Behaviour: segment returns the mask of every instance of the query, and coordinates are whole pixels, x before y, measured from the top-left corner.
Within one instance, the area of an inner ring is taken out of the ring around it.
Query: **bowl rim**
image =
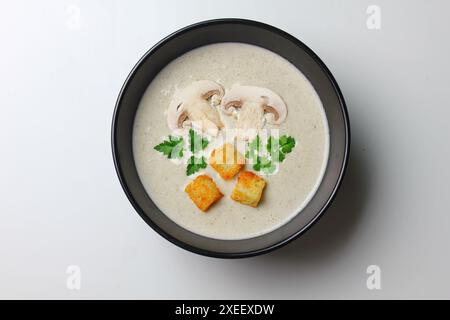
[[[343,95],[334,77],[331,72],[325,64],[310,48],[297,38],[286,32],[278,28],[268,24],[253,20],[238,18],[221,18],[217,19],[206,20],[191,24],[175,31],[162,39],[153,46],[139,59],[130,72],[120,90],[115,106],[112,119],[111,134],[111,141],[112,153],[115,169],[122,187],[128,199],[141,218],[155,231],[160,235],[175,245],[191,252],[205,256],[217,258],[227,258],[231,259],[240,258],[251,257],[267,253],[282,247],[298,238],[311,228],[314,224],[318,222],[333,202],[341,185],[348,166],[351,139],[349,115]],[[122,167],[120,163],[118,154],[116,132],[118,117],[118,112],[122,104],[123,96],[142,63],[161,47],[171,40],[183,34],[192,30],[218,24],[239,24],[251,26],[263,29],[278,34],[302,49],[313,59],[324,73],[332,85],[337,95],[344,122],[345,136],[344,156],[342,166],[335,184],[327,200],[311,221],[296,232],[284,239],[269,246],[255,250],[244,252],[233,252],[229,253],[207,250],[192,246],[176,238],[165,231],[150,219],[135,199],[124,179]]]

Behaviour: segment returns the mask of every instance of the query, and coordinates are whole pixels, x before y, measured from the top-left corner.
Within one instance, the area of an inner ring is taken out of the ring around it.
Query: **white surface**
[[[450,66],[448,2],[442,1],[239,1],[165,1],[156,2],[55,0],[3,2],[0,14],[0,98],[1,104],[0,131],[1,163],[0,172],[0,298],[438,298],[450,298],[449,277],[450,206],[448,201],[450,152],[448,121],[450,114],[448,90]],[[110,123],[117,94],[129,71],[142,54],[162,37],[190,23],[217,17],[240,17],[260,20],[286,30],[309,45],[332,70],[346,98],[351,118],[353,142],[349,171],[335,204],[317,225],[297,241],[271,254],[244,260],[218,260],[189,253],[171,244],[152,231],[133,210],[120,187],[113,165],[110,147]],[[382,290],[366,289],[366,267],[372,264],[380,265],[382,273]],[[66,286],[66,269],[70,264],[81,267],[81,290],[69,290]],[[368,30],[366,8],[372,4],[381,6],[381,30]],[[75,10],[80,9],[80,30],[75,29],[68,15]]]

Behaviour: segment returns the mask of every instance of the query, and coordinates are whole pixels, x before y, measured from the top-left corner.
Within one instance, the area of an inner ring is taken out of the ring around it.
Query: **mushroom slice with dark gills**
[[[168,125],[171,130],[176,132],[184,129],[183,123],[188,119],[193,127],[211,136],[217,136],[219,129],[223,127],[218,110],[209,103],[208,99],[215,95],[222,99],[224,92],[223,87],[214,81],[204,80],[200,80],[192,83],[185,88],[176,92],[169,106],[167,113],[167,117]]]
[[[242,139],[247,140],[257,133],[264,125],[265,120],[270,124],[279,124],[283,122],[287,115],[287,109],[286,105],[280,96],[271,90],[263,87],[235,85],[229,90],[225,94],[222,99],[221,105],[225,113],[232,114],[233,108],[238,111],[236,127],[238,131],[238,136]],[[265,118],[266,113],[272,114],[272,116]]]

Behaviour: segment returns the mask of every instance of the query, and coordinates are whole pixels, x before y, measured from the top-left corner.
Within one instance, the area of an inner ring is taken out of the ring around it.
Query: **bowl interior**
[[[165,238],[184,248],[200,254],[219,257],[238,257],[249,256],[265,252],[280,246],[302,233],[318,219],[330,203],[340,183],[347,163],[349,144],[349,125],[344,100],[335,81],[329,71],[316,55],[301,42],[280,30],[267,25],[252,21],[233,19],[223,19],[204,22],[182,29],[163,40],[145,54],[130,74],[119,96],[114,116],[112,132],[113,154],[119,178],[126,193],[134,207],[144,220]],[[209,238],[193,233],[177,225],[158,209],[146,192],[140,180],[135,166],[132,149],[132,134],[134,118],[141,98],[149,84],[161,69],[174,59],[188,51],[201,46],[219,42],[241,42],[256,45],[275,52],[295,65],[310,81],[321,99],[328,121],[330,137],[330,153],[324,177],[316,193],[305,208],[289,222],[274,231],[254,238],[241,240],[221,240]]]

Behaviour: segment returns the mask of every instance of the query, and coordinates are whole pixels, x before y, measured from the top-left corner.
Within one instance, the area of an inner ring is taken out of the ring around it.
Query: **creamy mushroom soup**
[[[302,210],[316,191],[321,181],[328,158],[329,144],[328,125],[321,102],[313,87],[303,74],[285,59],[270,51],[255,46],[238,43],[219,43],[198,48],[181,56],[170,63],[154,78],[142,98],[135,119],[133,135],[133,151],[138,174],[148,194],[165,215],[181,226],[195,233],[216,239],[244,239],[267,233],[286,223]]]

